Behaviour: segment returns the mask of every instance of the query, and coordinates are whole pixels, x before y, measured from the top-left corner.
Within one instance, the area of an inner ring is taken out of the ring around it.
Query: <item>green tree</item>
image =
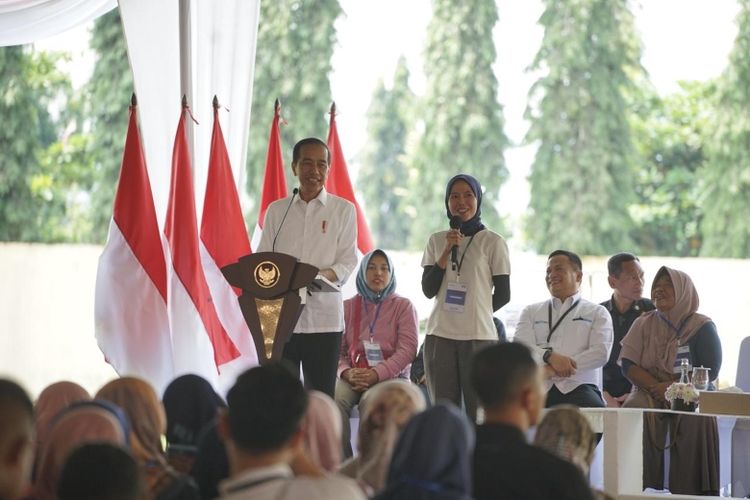
[[[275,98],[279,98],[282,105],[282,114],[288,123],[281,127],[282,148],[286,166],[291,164],[291,149],[295,142],[305,137],[316,136],[325,140],[327,136],[327,113],[332,100],[329,76],[336,37],[334,22],[342,11],[337,0],[280,0],[262,2],[258,32],[247,164],[247,192],[256,203],[248,217],[253,224],[256,220],[267,150],[269,127],[273,118]],[[289,180],[292,172],[290,167],[287,172]]]
[[[97,55],[93,73],[86,89],[88,105],[84,112],[89,117],[91,125],[91,140],[86,142],[92,163],[90,212],[91,240],[97,242],[105,242],[112,213],[113,201],[120,168],[128,119],[128,109],[130,98],[134,88],[132,74],[128,61],[126,44],[118,8],[95,20],[91,36],[90,45]]]
[[[392,87],[389,91],[381,80],[375,91],[368,112],[368,141],[363,154],[362,164],[358,176],[358,183],[364,197],[369,224],[378,246],[389,249],[404,249],[407,245],[414,213],[408,214],[406,208],[409,192],[405,182],[408,169],[405,163],[405,153],[406,137],[411,125],[412,107],[414,96],[408,85],[409,73],[405,59],[401,56],[397,66]]]
[[[415,214],[410,240],[415,248],[423,248],[429,234],[448,225],[445,215],[444,197],[446,183],[454,174],[465,173],[473,175],[482,183],[484,190],[482,217],[487,226],[501,234],[505,229],[495,206],[498,202],[500,187],[507,177],[504,158],[504,149],[508,142],[503,130],[504,121],[501,107],[497,99],[498,83],[492,68],[496,55],[492,31],[499,18],[495,0],[468,0],[464,2],[449,0],[433,0],[433,13],[427,32],[425,71],[427,89],[419,114],[423,121],[419,126],[423,131],[414,149],[410,151],[411,179],[410,211]]]
[[[662,99],[649,89],[641,93],[631,112],[631,130],[639,159],[635,175],[636,203],[629,209],[635,224],[633,236],[638,253],[648,255],[697,256],[701,246],[700,222],[703,216],[703,209],[700,198],[703,187],[703,178],[700,169],[704,167],[706,136],[712,124],[715,86],[712,82],[681,82],[679,91]]]
[[[629,233],[633,226],[627,208],[634,200],[632,181],[634,153],[629,130],[624,94],[632,85],[632,80],[640,71],[640,48],[634,34],[632,14],[627,7],[627,0],[574,0],[563,2],[545,0],[545,9],[539,21],[545,30],[541,47],[531,67],[545,74],[531,87],[526,115],[532,124],[525,141],[539,144],[529,178],[531,190],[530,212],[526,221],[526,234],[533,248],[542,253],[558,248],[567,248],[583,254],[607,254],[632,247]]]
[[[729,61],[729,65],[718,81],[715,131],[711,140],[706,165],[702,172],[705,182],[704,201],[705,213],[702,223],[704,242],[701,254],[707,256],[715,256],[745,258],[750,257],[750,227],[744,217],[750,204],[750,0],[739,0],[740,12],[737,18],[738,32]]]
[[[40,219],[43,212],[54,204],[54,200],[46,196],[34,180],[43,171],[40,162],[45,150],[56,138],[58,124],[47,111],[52,101],[58,99],[61,93],[70,90],[69,81],[55,69],[55,64],[61,56],[33,52],[30,46],[13,46],[0,48],[0,114],[3,118],[3,125],[0,129],[0,149],[2,153],[0,164],[0,241],[47,241]]]

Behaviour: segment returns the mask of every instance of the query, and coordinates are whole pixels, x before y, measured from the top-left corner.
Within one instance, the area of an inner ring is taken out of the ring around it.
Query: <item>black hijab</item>
[[[179,377],[172,381],[167,388],[162,399],[167,419],[167,440],[170,445],[179,445],[196,446],[199,434],[216,416],[218,408],[225,406],[223,400],[214,390],[210,383],[198,375],[188,374]]]
[[[467,183],[471,189],[477,201],[477,206],[475,215],[471,219],[462,222],[460,227],[461,233],[467,236],[472,236],[485,228],[481,221],[481,211],[482,193],[481,186],[478,180],[472,176],[467,174],[458,174],[449,180],[446,190],[445,199],[445,204],[448,220],[452,219],[452,215],[449,208],[449,199],[451,190],[456,181],[463,181]]]

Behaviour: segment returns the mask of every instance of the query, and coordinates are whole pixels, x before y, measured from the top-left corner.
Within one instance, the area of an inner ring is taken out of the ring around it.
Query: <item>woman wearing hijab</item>
[[[312,461],[313,465],[325,472],[335,472],[341,464],[341,414],[333,399],[326,394],[319,391],[312,390],[308,392],[308,406],[302,424],[305,433],[304,440],[305,457]]]
[[[89,393],[82,387],[74,382],[66,381],[60,381],[47,386],[40,394],[34,406],[35,422],[35,465],[41,458],[41,452],[44,446],[51,423],[57,415],[74,403],[91,399]]]
[[[472,481],[471,466],[472,452],[474,445],[474,434],[472,426],[464,414],[451,404],[440,403],[416,415],[408,422],[395,447],[388,472],[387,484],[384,490],[374,498],[381,500],[419,500],[424,499],[443,500],[467,500],[472,498],[471,491]]]
[[[177,500],[191,500],[199,498],[198,490],[190,477],[180,474],[167,464],[166,458],[162,449],[161,436],[166,429],[166,420],[163,407],[154,390],[146,381],[133,377],[123,377],[109,382],[98,391],[96,398],[103,399],[119,406],[126,412],[131,423],[130,442],[131,452],[143,471],[149,499],[162,500],[170,499]]]
[[[358,404],[370,388],[383,381],[395,378],[408,379],[410,365],[417,353],[417,342],[418,320],[416,310],[410,300],[395,293],[396,287],[396,277],[392,261],[383,250],[376,249],[363,257],[356,279],[357,295],[344,302],[345,330],[341,345],[335,396],[336,403],[341,410],[343,418],[342,437],[345,455],[352,456],[350,441],[351,434],[349,420],[353,407]]]
[[[445,203],[448,218],[451,222],[451,230],[437,232],[430,237],[422,258],[423,273],[422,288],[426,297],[435,298],[433,308],[427,323],[424,347],[424,359],[426,380],[432,401],[449,400],[459,407],[463,404],[471,421],[476,419],[477,400],[469,379],[469,367],[473,354],[486,346],[497,342],[497,332],[493,322],[493,314],[510,300],[510,267],[507,245],[502,237],[486,228],[481,220],[482,191],[479,182],[471,175],[461,174],[450,179],[446,188]]]
[[[172,381],[167,387],[162,398],[167,420],[167,455],[170,465],[179,472],[189,474],[195,461],[198,445],[198,438],[203,430],[215,420],[218,409],[226,405],[208,381],[195,374],[187,374],[179,377]]]
[[[644,314],[636,320],[622,342],[620,361],[623,372],[634,385],[633,391],[624,403],[623,407],[668,408],[665,393],[668,386],[679,378],[681,360],[686,358],[691,366],[709,367],[711,380],[716,380],[721,365],[722,351],[715,324],[707,317],[697,312],[699,304],[698,294],[689,275],[663,266],[656,274],[650,295],[657,309]],[[719,495],[718,431],[715,418],[683,415],[646,413],[644,417],[644,487],[663,489],[664,469],[663,455],[667,433],[669,433],[670,465],[669,488],[672,493],[701,495]]]
[[[121,409],[104,401],[93,401],[74,404],[60,414],[51,422],[38,462],[38,467],[33,496],[35,500],[55,500],[57,482],[66,460],[71,451],[84,443],[97,442],[106,442],[127,447],[128,439],[128,429],[127,420]]]
[[[369,497],[383,489],[394,448],[401,432],[413,415],[424,410],[426,405],[424,396],[417,386],[402,379],[393,379],[379,384],[370,391],[367,398],[360,404],[360,422],[358,436],[358,454],[343,464],[339,472],[358,481],[364,492]]]

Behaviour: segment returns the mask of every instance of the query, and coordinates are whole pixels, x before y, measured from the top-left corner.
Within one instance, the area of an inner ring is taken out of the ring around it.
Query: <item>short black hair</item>
[[[318,138],[314,137],[309,137],[299,141],[294,145],[293,150],[292,164],[296,164],[299,159],[301,152],[302,147],[309,145],[317,145],[322,146],[326,149],[327,155],[327,161],[330,166],[331,160],[331,154],[330,150],[325,142]]]
[[[578,271],[582,271],[582,262],[579,256],[572,252],[565,250],[558,249],[549,254],[548,260],[556,256],[561,255],[566,256]]]
[[[264,452],[278,449],[291,438],[298,429],[307,407],[308,399],[307,394],[298,378],[293,375],[289,369],[277,362],[274,362],[252,368],[239,376],[236,382],[227,395],[229,428],[233,440],[238,447],[248,452]]]
[[[538,366],[529,348],[523,344],[512,342],[495,344],[481,350],[474,356],[470,371],[471,383],[482,406],[486,408],[501,408],[510,403],[528,383],[532,383],[538,375]]]
[[[145,492],[144,482],[139,465],[127,451],[116,445],[109,443],[87,443],[75,449],[68,457],[62,469],[57,485],[57,497],[61,500],[97,500],[101,499],[118,500],[136,500],[141,498]]]
[[[29,418],[33,418],[34,413],[33,404],[28,394],[20,385],[13,381],[8,379],[0,379],[0,407],[4,410],[14,408],[26,414]]]
[[[607,263],[608,275],[614,277],[619,278],[622,271],[622,267],[625,262],[635,261],[639,261],[638,257],[631,253],[626,252],[622,252],[611,256]]]

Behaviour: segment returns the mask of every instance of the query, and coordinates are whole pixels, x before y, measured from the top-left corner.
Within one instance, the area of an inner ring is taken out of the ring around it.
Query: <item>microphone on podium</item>
[[[291,206],[296,196],[299,192],[299,189],[295,187],[293,190],[293,194],[288,205],[284,214],[281,222],[277,230],[272,243],[272,252],[276,251],[275,250],[275,246],[276,240],[282,228]]]
[[[455,272],[458,266],[458,246],[454,245],[451,250],[451,258],[452,268]],[[462,220],[460,216],[455,215],[450,218],[450,225],[451,229],[460,229]]]

